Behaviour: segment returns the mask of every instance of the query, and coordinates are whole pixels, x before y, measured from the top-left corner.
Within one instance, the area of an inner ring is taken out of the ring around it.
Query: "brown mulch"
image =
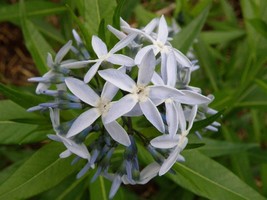
[[[21,30],[16,26],[8,22],[2,22],[0,25],[0,82],[6,84],[10,84],[19,86],[28,85],[27,79],[30,77],[36,76],[37,72],[35,66],[31,57],[24,44]]]

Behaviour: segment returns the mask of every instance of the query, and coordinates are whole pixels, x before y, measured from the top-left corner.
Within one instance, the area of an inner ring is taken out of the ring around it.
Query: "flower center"
[[[99,101],[97,108],[98,106],[99,111],[101,114],[102,115],[106,115],[109,110],[111,106],[111,103],[106,101],[102,99]]]
[[[148,97],[149,93],[149,88],[142,85],[138,85],[133,93],[134,94],[135,94],[140,102],[146,101]]]
[[[99,60],[105,61],[103,60],[105,60],[111,56],[111,54],[109,53],[106,54],[101,56],[100,55]]]

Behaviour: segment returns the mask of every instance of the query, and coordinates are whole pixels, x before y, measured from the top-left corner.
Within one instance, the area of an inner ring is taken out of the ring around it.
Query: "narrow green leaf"
[[[39,32],[52,39],[62,44],[65,44],[67,42],[64,38],[64,37],[59,31],[59,30],[54,27],[49,23],[43,20],[39,20],[37,19],[32,21],[34,25],[39,31]]]
[[[26,10],[25,6],[24,1],[20,1],[20,7],[19,11],[21,19],[21,26],[23,34],[27,48],[30,52],[33,59],[37,67],[38,71],[42,74],[46,73],[48,69],[46,62],[47,53],[50,52],[48,53],[54,54],[54,52],[50,46],[36,28],[33,23],[26,18]]]
[[[237,25],[237,21],[235,12],[233,7],[229,2],[224,0],[220,0],[220,3],[225,16],[227,17],[225,18],[233,24]]]
[[[267,39],[267,23],[264,21],[260,19],[256,18],[257,19],[251,19],[248,21],[257,32],[261,35]]]
[[[129,19],[133,13],[133,12],[135,9],[138,4],[139,6],[140,0],[128,0],[126,1],[125,1],[122,11],[121,16],[123,19],[127,21],[128,19],[129,21]]]
[[[27,109],[30,107],[37,105],[40,103],[44,102],[44,99],[39,96],[34,95],[24,92],[26,91],[21,91],[14,89],[13,89],[9,86],[10,87],[3,85],[5,84],[0,83],[0,93],[4,94],[3,95],[11,100],[17,104]]]
[[[100,200],[98,199],[104,200],[108,200],[109,190],[111,188],[107,188],[106,184],[104,183],[106,182],[102,176],[100,176],[96,181],[91,184],[90,185],[90,199],[93,200]]]
[[[40,0],[38,1],[27,1],[24,3],[27,11],[26,15],[31,18],[43,16],[60,13],[61,13],[67,10],[66,9],[62,4],[49,2],[47,1]],[[0,17],[0,21],[7,21],[20,20],[19,5],[17,2],[16,4],[1,6],[0,9],[0,13],[1,13]]]
[[[183,154],[186,160],[183,164],[179,163],[175,164],[173,168],[176,172],[176,175],[168,175],[174,182],[182,186],[199,195],[209,199],[223,200],[227,199],[236,200],[248,200],[253,199],[262,200],[266,199],[263,197],[253,189],[247,185],[236,176],[230,171],[223,166],[204,155],[195,150],[191,150],[187,151],[184,151]]]
[[[120,19],[122,10],[125,3],[125,0],[119,0],[118,3],[118,4],[114,12],[113,19],[113,27],[118,28],[116,29],[120,29]]]
[[[80,8],[82,17],[84,17],[85,23],[85,25],[90,36],[98,34],[98,30],[101,20],[105,20],[106,24],[112,24],[112,20],[113,14],[117,4],[115,0],[81,0],[81,6]]]
[[[209,44],[224,44],[233,40],[234,40],[238,39],[245,35],[245,32],[242,30],[233,30],[229,31],[209,31],[203,32],[202,31],[201,36],[206,43]]]
[[[1,185],[0,190],[0,199],[6,199],[4,200],[15,199],[26,199],[40,193],[53,187],[59,183],[65,178],[69,175],[74,172],[78,165],[74,166],[70,166],[71,158],[65,159],[58,158],[60,153],[65,150],[64,146],[61,144],[53,142],[43,147],[38,151],[19,168],[12,176]]]
[[[153,18],[157,17],[157,15],[156,14],[145,9],[143,5],[141,4],[140,4],[136,6],[134,12],[136,17],[139,24],[139,26],[141,26],[145,25],[150,22]]]
[[[213,115],[203,120],[197,121],[194,123],[192,128],[191,131],[192,132],[199,130],[203,128],[204,128],[209,125],[213,122],[215,121],[223,115],[224,111],[225,110],[222,110]]]
[[[199,40],[198,41],[195,45],[195,49],[197,53],[201,68],[204,69],[205,73],[209,80],[212,87],[212,88],[215,92],[218,91],[218,85],[217,80],[218,82],[216,70],[217,65],[215,59],[212,54],[212,50],[209,45],[205,43],[201,37],[197,39]]]
[[[22,28],[23,34],[27,48],[30,52],[32,57],[39,72],[42,74],[47,73],[48,69],[46,62],[47,53],[55,54],[52,48],[40,33],[32,22],[26,19],[23,19],[21,25],[22,23]]]
[[[256,82],[259,87],[260,85],[261,90],[262,88],[267,94],[267,83],[265,81],[258,79],[256,79],[255,82]]]
[[[194,142],[203,142],[205,145],[197,149],[198,150],[202,153],[210,157],[216,157],[225,155],[234,154],[247,151],[248,150],[260,146],[257,144],[250,144],[236,143],[225,141],[221,141],[210,139],[204,138],[200,140],[192,139],[194,138],[190,137],[189,141],[194,144]]]
[[[27,112],[26,109],[25,109],[17,104],[10,100],[1,100],[0,103],[0,113],[1,113],[0,117],[0,121],[8,120],[19,119],[19,118],[28,119],[39,118],[40,120],[40,116],[39,116],[34,113]],[[43,118],[42,118],[43,120],[45,119]]]
[[[184,53],[186,53],[189,49],[193,43],[195,38],[197,37],[201,30],[207,18],[209,11],[209,7],[208,7],[197,17],[189,24],[185,27],[175,36],[174,37],[172,43],[174,47],[178,49]]]
[[[21,144],[25,137],[26,137],[30,134],[35,134],[34,131],[35,130],[36,130],[38,126],[36,125],[31,125],[27,124],[19,123],[8,121],[0,121],[0,133],[1,131],[0,138],[0,144]],[[42,138],[44,138],[44,136],[39,136]]]

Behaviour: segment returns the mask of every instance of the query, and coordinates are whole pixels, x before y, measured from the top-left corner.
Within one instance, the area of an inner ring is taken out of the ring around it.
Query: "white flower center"
[[[100,55],[99,60],[105,61],[104,60],[108,59],[111,55],[112,54],[108,53],[106,54],[101,56]]]
[[[167,103],[172,103],[174,101],[170,98],[169,98],[164,101]]]
[[[142,102],[146,101],[149,95],[149,88],[145,86],[142,85],[138,85],[134,90],[133,94],[138,98],[138,101]]]
[[[111,106],[111,102],[106,101],[102,99],[101,98],[97,106],[97,107],[102,116],[106,115],[108,112]]]

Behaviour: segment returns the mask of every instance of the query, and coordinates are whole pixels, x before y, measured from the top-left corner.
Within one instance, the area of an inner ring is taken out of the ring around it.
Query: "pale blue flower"
[[[130,146],[130,140],[128,135],[124,129],[119,125],[119,123],[113,120],[113,121],[106,122],[105,118],[110,109],[111,105],[111,101],[116,94],[118,90],[118,88],[107,82],[104,86],[100,97],[86,84],[84,82],[74,78],[66,78],[65,82],[70,91],[81,100],[91,106],[91,108],[80,115],[74,122],[67,134],[67,138],[73,137],[89,126],[97,120],[101,116],[103,124],[105,128],[113,139],[118,142],[126,146]]]
[[[91,80],[96,73],[103,61],[118,65],[122,65],[130,67],[134,65],[134,63],[133,59],[127,56],[120,54],[115,54],[115,53],[129,44],[135,37],[135,35],[130,36],[132,37],[128,37],[124,38],[120,41],[108,52],[108,50],[106,45],[99,37],[95,36],[92,37],[92,47],[98,58],[99,59],[93,60],[88,61],[90,62],[94,62],[96,63],[92,66],[91,66],[87,73],[85,74],[84,81],[87,83]]]
[[[139,66],[137,81],[137,83],[130,77],[122,72],[118,70],[112,69],[102,70],[98,72],[100,76],[109,82],[121,89],[129,93],[122,98],[117,102],[113,104],[111,108],[106,117],[106,122],[110,122],[115,120],[120,117],[129,112],[138,104],[142,112],[149,121],[161,132],[165,131],[164,125],[162,119],[158,110],[153,102],[154,100],[161,101],[161,102],[170,97],[174,97],[181,100],[183,102],[188,100],[183,93],[173,88],[165,86],[149,85],[154,72],[156,61],[153,52],[149,51],[143,59]]]

